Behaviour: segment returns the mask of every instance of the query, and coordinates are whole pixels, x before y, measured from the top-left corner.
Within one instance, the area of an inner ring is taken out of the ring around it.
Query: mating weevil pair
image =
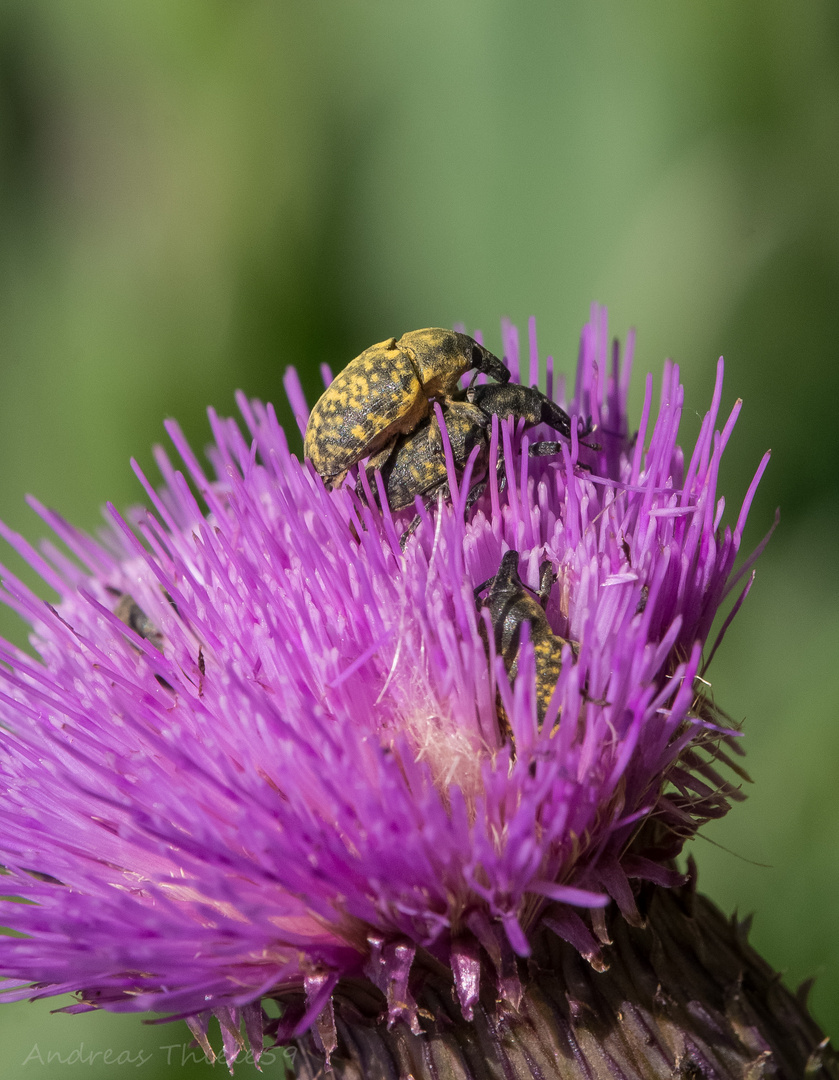
[[[495,575],[475,588],[474,593],[479,612],[485,607],[494,636],[495,653],[502,657],[510,682],[514,683],[517,676],[523,626],[527,625],[535,659],[537,720],[541,728],[561,671],[563,646],[568,645],[576,657],[579,645],[555,634],[547,620],[545,607],[556,576],[548,560],[540,565],[540,585],[537,595],[522,582],[518,572],[519,553],[512,550],[506,552]],[[499,705],[499,717],[505,738],[513,738],[506,715]],[[489,653],[485,622],[481,618],[480,629]],[[488,589],[486,597],[481,601],[481,594]]]
[[[527,427],[544,422],[567,439],[571,437],[571,420],[567,413],[537,389],[509,383],[510,373],[502,361],[465,334],[429,327],[372,346],[349,363],[333,381],[312,409],[305,436],[304,452],[329,487],[340,484],[351,467],[367,456],[366,475],[371,484],[379,470],[391,509],[397,511],[411,505],[417,496],[426,497],[427,504],[439,494],[449,494],[443,437],[431,402],[440,402],[456,471],[462,472],[475,448],[479,447],[477,470],[486,470],[492,415],[522,419]],[[458,379],[469,370],[493,376],[498,382],[457,390]],[[531,446],[531,455],[558,453],[560,443],[544,442]],[[468,506],[482,493],[486,480],[479,480],[469,494]],[[403,536],[403,545],[420,521],[417,516]],[[579,432],[584,436],[591,431],[590,423]]]
[[[303,449],[328,488],[342,483],[349,469],[367,457],[366,477],[372,483],[378,470],[392,511],[409,507],[418,495],[430,499],[449,492],[443,437],[432,402],[439,402],[456,472],[462,472],[477,447],[476,473],[486,469],[493,416],[522,420],[527,428],[544,423],[568,440],[571,436],[571,417],[538,389],[510,383],[511,374],[503,362],[467,335],[431,327],[386,340],[365,350],[342,370],[313,407],[306,432]],[[511,682],[517,677],[522,628],[527,623],[536,661],[537,718],[541,726],[560,673],[563,648],[567,643],[576,656],[577,645],[554,634],[543,611],[555,577],[548,562],[541,564],[538,600],[518,576],[518,552],[508,551],[494,576],[474,590],[477,604],[488,609],[497,654],[502,656]],[[457,389],[459,379],[470,370],[495,377],[498,382]],[[539,456],[559,452],[559,442],[540,442],[530,448],[530,453]],[[487,480],[479,479],[468,494],[467,507],[481,494]],[[420,521],[417,516],[402,536],[402,545]],[[590,421],[578,431],[583,437],[591,431]],[[507,720],[499,708],[502,727]]]

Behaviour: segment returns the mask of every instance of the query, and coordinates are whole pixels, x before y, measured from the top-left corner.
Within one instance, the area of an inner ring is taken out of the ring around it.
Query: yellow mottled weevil
[[[328,487],[340,484],[351,467],[364,457],[372,457],[372,467],[379,467],[387,460],[399,435],[413,430],[429,415],[431,398],[445,403],[455,391],[460,377],[471,368],[489,375],[503,384],[510,380],[510,372],[499,359],[467,335],[439,328],[428,328],[410,332],[397,339],[391,338],[370,347],[350,362],[336,377],[315,405],[310,415],[304,441],[304,452]]]
[[[555,576],[548,561],[543,562],[540,568],[540,586],[537,600],[532,591],[525,586],[518,574],[519,553],[510,549],[503,557],[497,575],[475,588],[475,596],[479,609],[488,608],[493,629],[496,653],[502,657],[511,682],[515,682],[518,670],[522,626],[527,623],[535,654],[537,715],[540,727],[544,719],[561,670],[562,650],[567,643],[575,654],[578,650],[576,644],[554,634],[547,620],[544,610]],[[504,736],[511,735],[504,711],[498,708]],[[480,601],[480,595],[487,587],[489,591],[484,601]],[[480,632],[485,633],[483,620]]]

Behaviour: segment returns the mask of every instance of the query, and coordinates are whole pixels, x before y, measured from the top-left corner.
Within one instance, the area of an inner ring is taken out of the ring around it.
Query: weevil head
[[[508,550],[503,556],[499,568],[492,582],[490,593],[490,598],[511,596],[523,591],[524,587],[518,572],[519,554],[517,550]]]
[[[468,335],[440,328],[427,328],[410,332],[402,336],[397,343],[397,347],[404,350],[413,360],[426,396],[447,397],[455,391],[459,378],[466,372],[472,369],[486,374],[503,383],[509,381],[510,373],[503,362]]]
[[[518,573],[518,552],[510,549],[503,557],[495,577],[476,590],[476,594],[488,587],[488,591],[483,601],[476,596],[479,609],[484,606],[488,609],[496,640],[496,646],[502,653],[509,644],[509,639],[518,626],[515,609],[517,601],[525,595],[524,588]],[[483,624],[480,632],[484,634]]]
[[[514,661],[519,645],[521,627],[526,623],[530,626],[531,639],[537,638],[549,629],[543,609],[530,590],[522,581],[518,572],[519,553],[511,549],[503,557],[495,577],[475,591],[479,592],[489,585],[489,591],[484,601],[477,605],[488,609],[495,637],[496,649],[509,666]]]

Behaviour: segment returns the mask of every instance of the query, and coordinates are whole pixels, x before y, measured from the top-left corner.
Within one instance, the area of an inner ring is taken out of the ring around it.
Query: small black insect
[[[503,557],[496,575],[476,588],[474,592],[479,611],[484,607],[488,610],[493,631],[496,654],[501,656],[512,685],[517,677],[522,627],[527,624],[535,655],[537,714],[539,725],[543,722],[561,670],[563,646],[568,645],[576,656],[578,645],[555,634],[548,623],[544,609],[556,577],[548,560],[540,566],[540,587],[537,595],[522,582],[518,573],[519,553],[510,549]],[[508,720],[499,702],[499,718],[504,736],[511,736]],[[485,635],[485,624],[481,619],[481,633]],[[488,589],[483,601],[480,595]]]
[[[106,586],[106,590],[115,598],[116,603],[113,609],[114,615],[142,639],[149,642],[158,652],[163,653],[166,637],[138,604],[131,595],[111,586]],[[202,646],[199,643],[196,666],[198,674],[197,685],[199,697],[203,696],[206,671],[206,664]],[[176,694],[175,689],[160,673],[153,675],[158,684]],[[167,591],[163,590],[163,595],[176,615],[180,616],[177,605]],[[195,684],[195,680],[184,670],[189,681]],[[132,647],[137,651],[141,651],[137,643],[132,643]]]
[[[114,613],[118,619],[130,628],[140,637],[147,641],[156,649],[162,653],[164,637],[161,632],[130,594],[108,588],[118,598]]]
[[[312,409],[305,434],[304,451],[328,487],[340,484],[350,468],[363,458],[375,456],[375,466],[384,465],[399,435],[414,431],[430,413],[433,398],[446,403],[455,391],[460,377],[471,369],[487,374],[505,384],[511,374],[504,363],[468,335],[439,328],[425,328],[373,345],[351,361],[336,377]]]
[[[492,416],[509,417],[524,421],[525,428],[544,423],[567,439],[571,434],[571,419],[563,409],[536,388],[511,383],[506,385],[492,384],[472,386],[441,407],[456,471],[461,473],[475,448],[480,448],[473,474],[478,477],[467,498],[467,509],[476,501],[486,487]],[[411,505],[417,496],[424,496],[429,507],[441,492],[446,498],[450,494],[443,440],[436,413],[424,420],[414,431],[399,437],[383,464],[368,462],[366,472],[371,491],[375,492],[375,471],[379,469],[391,510],[397,511]],[[545,456],[560,451],[561,443],[545,440],[530,447],[531,456]],[[421,521],[417,515],[402,535],[402,548]],[[503,458],[499,455],[498,467],[502,488],[504,483]],[[363,495],[363,487],[359,479],[356,490]],[[581,434],[585,436],[591,428],[588,424]]]
[[[165,639],[163,634],[142,608],[137,603],[130,594],[108,586],[108,590],[117,600],[114,613],[118,619],[135,632],[138,636],[147,641],[158,651],[162,653]],[[174,687],[162,676],[156,673],[154,677],[158,684],[174,693]],[[171,605],[175,607],[174,603],[166,594]]]

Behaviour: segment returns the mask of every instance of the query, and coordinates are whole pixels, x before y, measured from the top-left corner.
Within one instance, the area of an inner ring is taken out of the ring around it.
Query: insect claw
[[[406,529],[402,534],[399,542],[400,550],[404,553],[408,542],[412,535],[414,534],[421,523],[421,516],[417,514]]]

